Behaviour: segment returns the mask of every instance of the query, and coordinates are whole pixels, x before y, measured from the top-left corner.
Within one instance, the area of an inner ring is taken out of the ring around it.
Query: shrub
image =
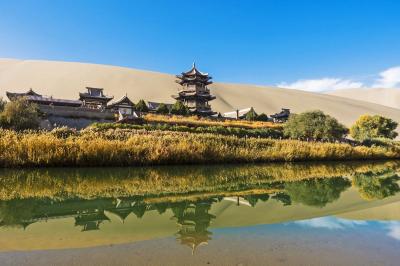
[[[180,101],[176,101],[176,103],[172,106],[171,113],[171,114],[180,115],[188,115],[190,113],[188,108]]]
[[[246,114],[245,119],[249,121],[253,121],[257,120],[257,116],[258,116],[254,109],[252,107],[249,112]]]
[[[1,98],[0,99],[0,113],[4,111],[5,105],[6,107],[7,102],[5,101]]]
[[[325,114],[321,111],[317,110],[318,111],[312,111],[306,112],[299,114],[292,114],[289,118],[287,122],[284,126],[284,132],[285,136],[296,139],[303,139],[326,140],[335,140],[343,138],[347,133],[348,131],[346,127],[338,122],[335,118]]]
[[[54,128],[51,132],[53,135],[59,138],[67,138],[71,136],[77,135],[77,130],[75,129],[64,126],[65,127],[60,127]]]
[[[357,140],[362,141],[368,140],[376,138],[385,138],[394,139],[399,134],[394,130],[398,127],[398,123],[389,118],[377,115],[372,116],[370,115],[362,115],[351,128],[350,131],[352,137]]]
[[[167,106],[163,103],[161,103],[158,107],[156,111],[159,114],[169,114],[170,111],[169,110]]]
[[[149,110],[147,105],[143,99],[141,99],[135,106],[135,110],[139,111],[140,112],[148,112]]]
[[[24,98],[21,98],[14,101],[6,104],[3,111],[0,116],[1,116],[1,122],[3,125],[3,127],[10,128],[15,130],[36,129],[38,128],[40,123],[38,109],[37,105],[30,102]]]
[[[264,113],[260,113],[262,114],[258,115],[256,120],[258,121],[262,121],[267,122],[270,120],[268,116]]]

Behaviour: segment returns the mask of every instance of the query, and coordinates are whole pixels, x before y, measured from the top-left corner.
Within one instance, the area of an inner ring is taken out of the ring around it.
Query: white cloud
[[[400,222],[388,222],[387,224],[388,232],[388,236],[389,236],[397,240],[400,240]]]
[[[303,90],[313,92],[320,92],[338,90],[342,89],[359,88],[363,87],[364,83],[347,79],[335,78],[323,78],[320,79],[299,80],[293,83],[288,83],[284,82],[277,84],[277,86],[283,88]]]
[[[379,79],[376,80],[375,84],[373,84],[373,87],[387,88],[391,88],[400,87],[400,67],[392,67],[380,73],[379,74]]]
[[[307,220],[297,221],[293,223],[307,227],[316,228],[337,229],[343,229],[351,227],[353,227],[361,225],[365,225],[367,224],[365,221],[349,220],[333,217],[323,217],[319,218],[316,218]]]

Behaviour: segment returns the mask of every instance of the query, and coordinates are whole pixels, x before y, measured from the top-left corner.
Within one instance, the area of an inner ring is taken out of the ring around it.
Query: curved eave
[[[114,97],[98,97],[85,94],[80,93],[79,96],[80,96],[80,100],[84,99],[82,98],[86,99],[99,100],[106,100],[107,102],[111,101]]]

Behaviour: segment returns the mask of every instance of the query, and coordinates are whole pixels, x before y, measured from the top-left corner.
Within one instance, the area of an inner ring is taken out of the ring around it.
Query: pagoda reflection
[[[173,212],[174,214],[173,218],[176,220],[180,227],[179,231],[176,233],[177,239],[180,243],[180,244],[188,246],[192,249],[192,254],[194,254],[195,250],[200,246],[209,244],[207,242],[213,238],[211,238],[212,232],[208,231],[210,225],[212,220],[216,218],[216,216],[209,213],[212,205],[217,200],[213,199],[203,201],[195,202],[182,202],[172,207]]]

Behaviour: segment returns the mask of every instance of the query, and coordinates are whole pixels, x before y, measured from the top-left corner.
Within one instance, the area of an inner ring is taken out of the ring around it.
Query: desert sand
[[[78,93],[84,91],[86,86],[105,88],[105,94],[114,96],[116,101],[126,94],[134,101],[141,99],[174,103],[171,95],[176,93],[179,87],[175,80],[175,75],[133,69],[121,67],[83,63],[48,61],[5,59],[0,59],[0,97],[5,97],[5,91],[22,92],[32,88],[38,93],[58,98],[77,99]],[[400,122],[400,109],[380,105],[331,95],[272,87],[241,84],[218,83],[218,77],[214,76],[216,83],[210,86],[212,93],[216,95],[217,99],[211,102],[212,108],[219,112],[226,112],[253,106],[258,113],[264,112],[269,115],[279,111],[283,108],[289,108],[294,112],[319,109],[335,117],[349,127],[361,114],[380,114],[396,120]],[[190,63],[186,66],[182,66],[182,72],[190,69]],[[202,69],[200,64],[199,69],[206,72],[208,69]]]
[[[347,89],[339,90],[328,92],[325,94],[343,97],[351,99],[355,99],[368,102],[387,106],[400,109],[400,89],[388,88],[362,88],[358,89]]]

